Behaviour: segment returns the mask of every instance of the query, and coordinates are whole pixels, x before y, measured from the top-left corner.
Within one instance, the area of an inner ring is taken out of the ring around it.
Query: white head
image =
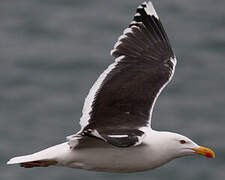
[[[152,131],[151,135],[149,135],[149,142],[155,150],[156,151],[161,152],[160,155],[168,161],[173,159],[179,157],[190,155],[197,154],[203,155],[209,158],[214,158],[215,154],[211,149],[200,146],[188,138],[182,135],[175,133],[168,132],[164,132]],[[151,136],[155,136],[152,139]]]

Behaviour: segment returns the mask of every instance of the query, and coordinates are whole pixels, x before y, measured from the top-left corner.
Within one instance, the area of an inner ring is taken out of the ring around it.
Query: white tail
[[[23,167],[28,168],[36,166],[40,166],[45,167],[51,165],[56,165],[58,164],[58,160],[60,160],[60,157],[65,155],[66,153],[70,151],[70,149],[68,143],[68,142],[64,143],[63,143],[43,150],[33,154],[23,156],[15,157],[11,159],[6,163],[9,164],[19,164]]]

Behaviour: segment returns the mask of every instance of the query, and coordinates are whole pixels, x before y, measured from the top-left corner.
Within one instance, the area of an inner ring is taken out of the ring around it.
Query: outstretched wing
[[[134,18],[129,27],[125,29],[122,36],[121,35],[110,54],[116,58],[115,62],[108,67],[100,76],[91,89],[84,103],[83,112],[80,123],[82,128],[81,134],[87,136],[96,137],[116,146],[123,147],[140,144],[144,136],[143,127],[150,127],[151,116],[154,104],[158,96],[162,90],[171,79],[175,69],[176,59],[171,48],[168,38],[160,21],[151,2],[145,2],[137,8]]]

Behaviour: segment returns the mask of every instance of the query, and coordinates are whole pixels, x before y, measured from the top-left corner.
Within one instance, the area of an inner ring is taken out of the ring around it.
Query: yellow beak
[[[195,148],[197,149],[193,148],[193,149],[197,155],[198,154],[199,154],[209,158],[215,158],[215,154],[211,149],[204,147],[200,146],[200,148]]]

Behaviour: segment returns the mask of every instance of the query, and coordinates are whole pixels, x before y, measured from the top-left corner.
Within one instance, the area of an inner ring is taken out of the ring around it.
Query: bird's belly
[[[163,164],[168,161],[163,162],[158,159],[151,151],[147,146],[141,146],[124,148],[120,148],[114,147],[110,145],[109,147],[99,148],[89,148],[75,149],[70,156],[70,162],[63,165],[74,168],[78,168],[82,169],[98,171],[115,172],[134,172],[148,170],[155,168]]]

